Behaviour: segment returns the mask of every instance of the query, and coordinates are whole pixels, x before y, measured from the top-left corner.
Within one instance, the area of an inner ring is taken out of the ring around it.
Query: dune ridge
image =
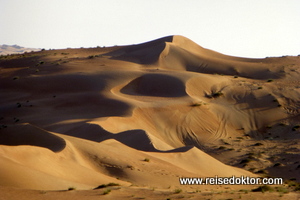
[[[141,44],[101,48],[52,50],[19,55],[0,57],[0,156],[1,162],[0,185],[29,189],[50,190],[65,190],[71,187],[79,189],[92,189],[102,184],[114,182],[124,186],[135,185],[145,187],[180,187],[178,177],[249,176],[256,177],[262,175],[256,172],[267,169],[274,174],[290,177],[297,169],[294,161],[298,147],[299,135],[298,123],[299,119],[299,69],[300,61],[299,57],[288,57],[257,59],[241,58],[226,55],[204,48],[182,36],[169,36]],[[282,165],[286,167],[283,172],[278,174],[273,165],[280,159],[282,154],[287,151],[291,152]],[[242,160],[251,154],[252,162],[243,165]],[[191,188],[216,188],[213,186],[184,186]],[[253,152],[258,152],[261,157],[253,158]],[[290,145],[279,145],[282,139]],[[276,145],[276,150],[266,151]],[[231,186],[239,188],[243,186]]]

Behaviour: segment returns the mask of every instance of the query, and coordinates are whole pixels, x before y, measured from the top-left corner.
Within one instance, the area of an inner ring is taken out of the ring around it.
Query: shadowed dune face
[[[186,95],[185,90],[185,83],[175,77],[169,76],[170,75],[156,74],[147,74],[133,80],[123,88],[122,87],[121,92],[126,94],[133,95],[151,96],[162,97],[177,97],[184,96]]]
[[[173,36],[169,36],[163,38],[144,43],[138,45],[126,46],[120,49],[104,54],[107,56],[112,56],[113,59],[122,60],[139,63],[140,64],[151,64],[156,63],[161,53],[165,48],[166,46],[166,42],[172,42],[173,38]]]
[[[253,171],[268,170],[272,174],[280,174],[273,166],[277,162],[285,162],[282,175],[290,179],[298,164],[293,161],[298,150],[299,137],[300,93],[299,87],[300,61],[299,57],[292,57],[257,59],[238,58],[221,54],[201,47],[185,37],[179,36],[170,36],[142,44],[120,47],[54,50],[13,56],[0,57],[0,161],[6,164],[0,165],[0,185],[36,189],[66,189],[73,186],[79,189],[90,189],[102,184],[115,182],[126,186],[132,184],[143,186],[167,188],[172,187],[179,187],[178,177],[196,177],[240,175],[258,176],[244,169]],[[239,163],[252,154],[251,162],[244,165]],[[289,152],[286,160],[280,160],[285,152]],[[192,186],[197,189],[210,186]]]
[[[113,139],[130,147],[138,150],[145,151],[150,151],[155,152],[159,151],[155,148],[154,148],[150,139],[144,130],[131,130],[118,133],[115,134],[108,131],[107,131],[100,126],[96,124],[82,123],[84,124],[78,125],[75,127],[63,133],[67,135],[93,141],[96,142],[101,142],[105,140]],[[86,134],[81,134],[84,133]]]
[[[107,97],[103,92],[105,91],[108,84],[107,81],[110,77],[97,74],[79,74],[69,73],[71,74],[41,75],[31,75],[16,81],[10,81],[13,79],[6,79],[2,80],[2,84],[5,85],[5,96],[4,94],[1,100],[5,102],[0,109],[1,109],[3,114],[9,116],[11,122],[16,121],[12,118],[31,118],[30,122],[38,125],[42,124],[47,125],[65,120],[80,119],[90,119],[102,117],[126,115],[131,112],[131,107],[128,103]],[[41,113],[45,113],[45,115],[41,115]]]
[[[0,145],[5,145],[14,146],[25,145],[36,146],[45,148],[49,149],[54,152],[58,152],[63,150],[65,148],[66,144],[65,140],[64,139],[59,137],[44,130],[42,130],[29,124],[25,124],[27,125],[17,125],[10,127],[6,128],[3,130],[1,130],[0,139]]]

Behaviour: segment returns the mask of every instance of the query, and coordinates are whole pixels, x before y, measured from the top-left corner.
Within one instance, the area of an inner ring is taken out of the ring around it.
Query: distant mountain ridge
[[[38,48],[30,48],[22,47],[18,45],[10,45],[2,44],[4,45],[0,45],[0,55],[17,54],[21,54],[25,52],[36,51],[42,50]]]

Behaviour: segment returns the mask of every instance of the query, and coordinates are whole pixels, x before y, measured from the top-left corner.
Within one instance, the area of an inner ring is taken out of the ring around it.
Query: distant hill
[[[21,54],[25,52],[38,51],[42,49],[37,48],[29,48],[23,47],[16,45],[7,45],[3,44],[5,45],[0,45],[0,55],[15,54]]]

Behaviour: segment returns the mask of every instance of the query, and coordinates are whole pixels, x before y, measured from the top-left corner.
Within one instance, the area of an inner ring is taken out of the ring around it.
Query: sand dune
[[[114,182],[126,187],[133,185],[140,187],[174,188],[178,187],[193,188],[216,188],[216,186],[180,186],[178,177],[249,176],[256,177],[261,175],[259,171],[265,170],[268,175],[281,175],[286,179],[300,180],[296,159],[299,148],[299,69],[300,61],[299,57],[287,57],[258,59],[240,58],[226,55],[204,48],[183,36],[170,36],[141,44],[103,48],[51,50],[21,55],[0,57],[0,160],[0,186],[42,190],[93,189],[99,185]],[[285,167],[283,173],[279,174],[273,165],[284,157],[280,164]],[[241,164],[250,154],[252,159],[250,163]],[[243,188],[237,185],[229,187]],[[255,186],[243,186],[250,188]]]

